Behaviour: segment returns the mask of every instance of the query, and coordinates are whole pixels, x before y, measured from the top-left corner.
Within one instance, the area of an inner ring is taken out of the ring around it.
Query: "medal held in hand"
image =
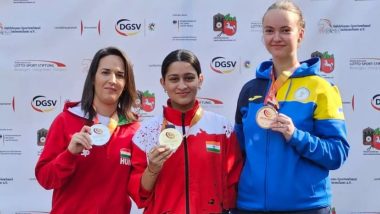
[[[278,113],[275,108],[268,105],[266,106],[264,106],[259,109],[256,114],[256,121],[259,126],[264,129],[268,129],[270,126],[270,125],[274,120],[277,116]]]
[[[92,126],[91,127],[91,132],[90,137],[93,145],[100,146],[104,145],[105,144],[109,141],[111,135],[109,130],[108,127],[102,124],[96,124]]]
[[[276,80],[274,75],[274,71],[272,69],[271,75],[272,83],[266,96],[264,102],[264,106],[259,109],[256,114],[256,121],[259,126],[264,129],[268,129],[277,116],[278,115],[279,105],[276,95],[277,92],[280,88],[286,81],[291,75],[294,71],[285,71],[281,72],[281,74]]]
[[[159,144],[168,146],[171,150],[176,150],[180,145],[182,141],[182,135],[179,131],[174,128],[165,128],[167,129],[163,129],[159,136]]]

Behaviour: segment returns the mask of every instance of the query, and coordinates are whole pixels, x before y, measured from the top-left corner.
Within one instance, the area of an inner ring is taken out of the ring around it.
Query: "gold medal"
[[[271,123],[273,122],[276,117],[278,113],[277,113],[276,109],[270,106],[264,106],[258,110],[256,114],[256,121],[259,126],[264,129],[268,129],[269,128]]]
[[[182,141],[182,135],[179,131],[174,128],[167,128],[163,130],[162,131],[159,136],[159,144],[168,146],[171,150],[176,150],[180,145]]]

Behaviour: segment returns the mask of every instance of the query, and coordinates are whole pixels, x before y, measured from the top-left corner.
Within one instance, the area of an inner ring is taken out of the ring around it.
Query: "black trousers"
[[[265,212],[257,211],[249,211],[241,210],[235,209],[237,210],[232,211],[232,214],[330,214],[331,208],[329,207],[324,207],[326,208],[321,208],[308,210],[300,211],[282,211],[284,212],[274,211]]]

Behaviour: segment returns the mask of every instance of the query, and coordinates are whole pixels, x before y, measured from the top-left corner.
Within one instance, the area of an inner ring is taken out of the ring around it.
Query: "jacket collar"
[[[190,125],[192,119],[200,106],[198,101],[197,99],[194,105],[191,109],[184,113],[173,108],[172,108],[171,104],[171,100],[169,99],[167,102],[167,106],[164,106],[163,109],[163,115],[167,121],[177,126],[181,126],[182,124],[182,114],[184,114],[185,118],[185,124],[183,125],[187,126]]]
[[[63,111],[69,112],[77,116],[88,120],[88,118],[89,118],[87,114],[85,115],[84,111],[81,109],[81,105],[80,102],[66,102],[64,105]],[[118,126],[127,124],[131,122],[123,115],[119,114],[118,117],[119,117]]]

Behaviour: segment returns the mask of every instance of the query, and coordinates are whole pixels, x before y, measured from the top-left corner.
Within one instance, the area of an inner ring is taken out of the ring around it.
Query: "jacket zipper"
[[[268,197],[267,199],[268,186],[267,182],[268,176],[268,159],[269,153],[268,148],[270,144],[271,141],[269,132],[268,130],[266,131],[267,137],[267,141],[265,150],[266,156],[265,154],[266,159],[265,168],[265,187],[265,191],[264,202],[265,200],[264,210],[267,210],[268,206]],[[290,83],[288,87],[286,92],[285,99],[284,101],[286,101],[291,87],[292,85],[292,79],[290,78],[289,77]],[[270,83],[271,83],[271,81],[269,81]],[[264,93],[267,94],[267,93],[268,92]],[[282,104],[281,108],[283,106]],[[282,102],[284,103],[286,102]]]
[[[265,144],[265,155],[266,159],[265,164],[265,181],[264,179],[265,185],[264,183],[265,189],[265,193],[264,200],[265,204],[264,206],[264,210],[267,211],[268,203],[268,199],[267,195],[268,191],[268,181],[267,183],[268,177],[268,157],[269,153],[268,149],[270,142],[270,135],[268,130],[266,130],[267,140],[267,142]]]
[[[264,196],[264,210],[267,211],[268,203],[268,199],[267,195],[268,191],[268,181],[267,183],[268,175],[268,154],[269,156],[268,148],[270,143],[270,139],[269,130],[266,130],[266,135],[265,152],[265,174],[264,185],[265,189]],[[266,97],[272,83],[272,81],[273,80],[269,79],[268,85],[264,95],[266,95],[263,97]]]
[[[185,131],[185,113],[182,113],[182,118],[181,116],[182,124],[182,130],[184,138],[184,146],[185,164],[185,182],[186,188],[185,186],[186,196],[186,214],[190,214],[190,207],[189,202],[190,198],[189,191],[189,175],[188,158],[188,154],[187,139]]]

